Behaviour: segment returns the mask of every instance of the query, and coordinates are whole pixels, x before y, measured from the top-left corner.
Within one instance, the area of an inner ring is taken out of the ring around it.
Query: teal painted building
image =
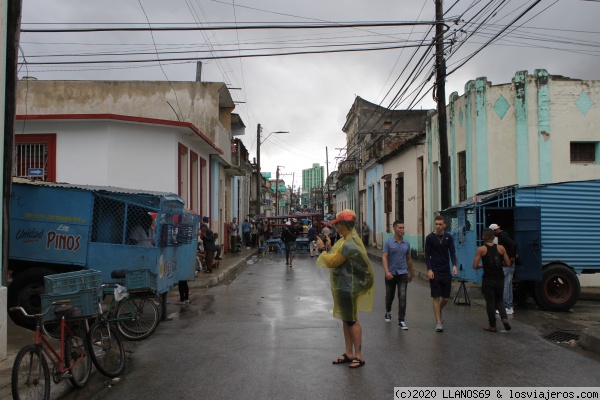
[[[465,83],[465,94],[451,93],[447,107],[447,125],[450,166],[451,203],[456,204],[481,192],[511,185],[535,185],[600,178],[600,131],[596,128],[600,122],[600,81],[581,80],[552,75],[540,68],[530,75],[527,71],[518,71],[510,83],[494,85],[484,77]],[[439,153],[437,114],[432,112],[428,121],[425,156],[426,206],[426,226],[432,230],[434,216],[439,212],[440,196]]]

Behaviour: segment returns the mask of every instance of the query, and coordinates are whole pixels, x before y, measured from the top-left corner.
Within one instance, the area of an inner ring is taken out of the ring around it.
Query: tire
[[[53,269],[37,267],[28,269],[17,275],[10,284],[8,288],[7,298],[8,308],[20,306],[24,308],[28,314],[33,314],[40,313],[41,309],[41,299],[40,295],[44,293],[44,276],[57,273]],[[34,330],[36,323],[35,318],[27,318],[22,313],[17,311],[8,313],[15,324],[28,329]]]
[[[116,331],[106,321],[100,320],[92,325],[87,337],[90,357],[97,369],[105,376],[113,378],[119,376],[123,371],[125,367],[125,351],[122,343]]]
[[[534,298],[537,304],[546,311],[568,311],[575,305],[578,300],[580,292],[580,284],[577,276],[571,268],[561,264],[549,264],[542,270],[542,280],[535,283],[534,294]]]
[[[69,379],[74,386],[80,388],[84,387],[88,380],[91,372],[92,362],[90,355],[89,347],[84,334],[79,334],[75,331],[75,338],[69,334],[66,334],[64,346],[65,356],[64,363],[67,368],[73,367],[70,369],[71,375]]]
[[[116,324],[118,330],[124,338],[131,340],[141,340],[151,335],[155,330],[159,323],[160,315],[158,308],[153,298],[139,297],[130,297],[119,302],[116,314],[117,319]]]
[[[13,364],[11,386],[13,399],[27,399],[31,398],[49,400],[51,383],[48,365],[40,347],[36,345],[29,345],[22,348],[17,355]]]

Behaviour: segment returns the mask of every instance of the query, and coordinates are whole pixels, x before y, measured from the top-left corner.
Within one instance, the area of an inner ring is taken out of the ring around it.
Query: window
[[[391,213],[392,211],[392,192],[391,181],[390,181],[386,179],[384,182],[384,212],[387,213]]]
[[[180,143],[179,145],[178,174],[179,185],[178,186],[178,194],[184,201],[189,202],[187,197],[188,193],[188,148]]]
[[[403,175],[399,175],[395,181],[395,193],[396,201],[395,205],[396,210],[395,214],[395,220],[404,221],[404,179]]]
[[[13,176],[24,177],[30,177],[46,181],[52,182],[56,181],[56,134],[16,134],[15,138],[14,165]]]
[[[198,196],[200,183],[199,170],[199,159],[198,155],[194,152],[190,150],[190,191],[189,208],[199,214],[200,209]]]
[[[458,175],[459,197],[459,202],[466,200],[467,196],[466,190],[467,190],[466,162],[466,152],[464,151],[458,153]]]
[[[595,163],[595,153],[596,143],[592,142],[570,142],[570,159],[572,163]]]

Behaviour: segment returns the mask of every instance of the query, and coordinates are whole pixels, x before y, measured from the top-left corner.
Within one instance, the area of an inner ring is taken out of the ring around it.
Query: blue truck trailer
[[[153,277],[151,290],[158,294],[165,293],[177,284],[179,280],[194,280],[198,224],[198,216],[184,209],[184,201],[176,194],[117,188],[17,180],[13,182],[10,215],[9,269],[11,280],[8,289],[8,307],[21,306],[29,313],[39,312],[41,305],[40,295],[44,293],[44,275],[88,269],[100,271],[104,282],[111,282],[111,271],[116,270],[148,270]],[[14,322],[22,326],[31,327],[31,320],[23,317],[21,313],[9,313]],[[138,237],[141,229],[146,240],[140,241]]]
[[[482,270],[472,270],[472,264],[477,247],[483,244],[481,232],[492,223],[497,224],[517,242],[518,249],[514,280],[517,289],[532,295],[538,305],[545,310],[556,311],[568,311],[576,304],[580,293],[579,275],[600,272],[600,219],[600,180],[588,180],[529,186],[515,185],[482,192],[441,212],[447,219],[447,227],[453,235],[459,262],[459,279],[481,284]]]

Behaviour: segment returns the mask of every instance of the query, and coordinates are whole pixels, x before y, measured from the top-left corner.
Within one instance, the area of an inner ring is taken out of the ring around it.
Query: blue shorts
[[[441,297],[447,299],[450,297],[452,280],[452,276],[450,274],[446,274],[434,271],[434,279],[429,280],[431,292],[431,297],[436,298]]]

